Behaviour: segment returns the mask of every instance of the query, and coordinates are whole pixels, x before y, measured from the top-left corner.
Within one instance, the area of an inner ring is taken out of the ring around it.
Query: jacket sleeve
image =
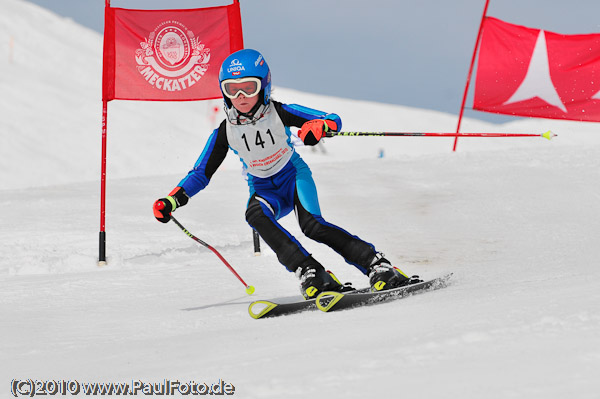
[[[273,102],[278,114],[282,120],[285,126],[291,126],[300,127],[307,121],[315,119],[328,119],[334,121],[337,126],[337,131],[341,131],[342,123],[341,119],[337,114],[324,112],[306,107],[296,104],[284,104],[274,101]]]
[[[228,150],[228,143],[226,131],[226,121],[224,120],[219,127],[213,131],[207,142],[203,151],[199,157],[193,168],[187,175],[178,185],[184,189],[186,194],[190,197],[196,194],[207,186],[212,176],[216,171],[226,157]]]

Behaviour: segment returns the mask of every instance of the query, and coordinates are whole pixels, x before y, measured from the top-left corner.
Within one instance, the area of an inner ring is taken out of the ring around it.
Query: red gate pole
[[[100,221],[99,244],[99,249],[98,266],[102,266],[106,265],[106,235],[105,226],[106,204],[106,166],[107,144],[107,106],[108,102],[104,97],[104,86],[103,88],[102,126],[102,139],[101,162],[101,186]],[[105,16],[106,14],[106,9],[110,7],[110,0],[105,0]]]
[[[98,266],[102,266],[106,265],[106,239],[105,224],[106,202],[106,164],[107,142],[107,101],[103,99],[102,122],[102,138],[101,173],[101,193],[100,216],[99,250]]]
[[[489,3],[490,0],[486,0],[483,13],[481,20],[479,29],[473,53],[467,79],[463,97],[457,126],[456,131],[457,135],[459,133],[464,110],[473,69],[478,47],[482,33],[483,25],[486,16]],[[457,147],[458,135],[455,139],[453,147],[453,152],[455,152]]]

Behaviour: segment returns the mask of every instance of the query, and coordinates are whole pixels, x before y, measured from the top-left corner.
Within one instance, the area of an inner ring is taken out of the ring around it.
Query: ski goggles
[[[244,77],[246,78],[232,79],[228,79],[221,82],[221,88],[224,95],[231,99],[234,99],[238,97],[241,92],[246,97],[250,97],[254,96],[260,92],[261,86],[261,82],[259,78],[253,77]]]

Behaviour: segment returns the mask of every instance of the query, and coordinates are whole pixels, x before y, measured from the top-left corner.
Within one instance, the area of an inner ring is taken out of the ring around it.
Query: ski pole
[[[407,136],[430,137],[542,137],[550,140],[558,135],[548,131],[541,134],[519,133],[455,133],[433,132],[327,132],[324,137],[347,136],[373,136],[398,137]]]
[[[191,233],[180,223],[171,215],[170,219],[187,235],[191,238],[205,247],[211,250],[229,269],[238,279],[246,288],[246,292],[248,295],[252,295],[256,289],[252,286],[247,284],[220,253],[210,245],[200,239]]]

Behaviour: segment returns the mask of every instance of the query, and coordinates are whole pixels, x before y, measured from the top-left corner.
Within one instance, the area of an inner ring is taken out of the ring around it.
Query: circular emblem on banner
[[[145,41],[140,43],[140,48],[136,50],[135,55],[138,70],[143,78],[150,84],[158,89],[168,91],[179,91],[188,89],[200,80],[209,67],[210,51],[185,25],[177,21],[170,20],[160,23],[148,36]]]
[[[158,61],[166,68],[176,69],[186,62],[190,55],[190,50],[191,44],[185,33],[179,28],[175,26],[170,26],[160,30],[156,36],[154,46],[154,50],[158,57]]]

